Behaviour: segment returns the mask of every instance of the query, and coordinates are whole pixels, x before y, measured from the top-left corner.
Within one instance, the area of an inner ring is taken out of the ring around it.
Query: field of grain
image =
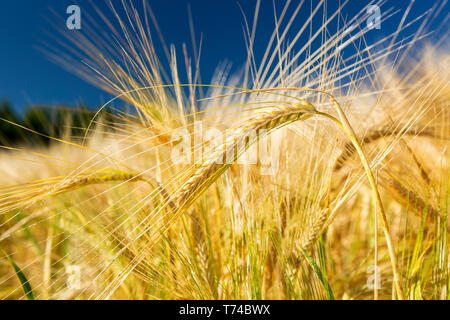
[[[93,28],[60,40],[77,45],[72,52],[46,51],[50,59],[115,96],[76,131],[68,129],[52,136],[4,119],[8,125],[22,130],[28,138],[45,136],[46,144],[1,145],[0,159],[0,299],[449,299],[450,275],[448,221],[450,193],[450,56],[448,36],[437,42],[426,42],[429,21],[444,12],[438,4],[421,17],[404,16],[396,31],[372,45],[365,45],[367,9],[345,22],[338,12],[326,14],[323,0],[309,18],[323,20],[322,27],[314,28],[308,22],[289,39],[285,36],[302,5],[287,3],[284,11],[278,13],[273,34],[268,35],[266,52],[253,52],[254,27],[250,19],[246,29],[248,56],[241,71],[230,75],[226,65],[219,66],[211,82],[200,84],[196,58],[185,57],[180,49],[167,45],[167,57],[157,56],[153,42],[159,37],[149,34],[150,12],[137,10],[128,1],[111,4],[118,28],[105,33]],[[178,74],[185,67],[190,81],[183,83]],[[64,128],[74,127],[70,116],[66,116]],[[113,27],[99,17],[92,20]]]

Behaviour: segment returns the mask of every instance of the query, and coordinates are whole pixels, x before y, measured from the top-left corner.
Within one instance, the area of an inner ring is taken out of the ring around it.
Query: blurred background
[[[0,53],[0,117],[42,131],[47,134],[58,134],[62,116],[74,109],[81,110],[75,119],[89,119],[89,110],[94,110],[110,99],[110,95],[67,71],[57,64],[44,51],[49,46],[59,49],[63,52],[67,51],[66,43],[59,42],[66,33],[83,32],[83,24],[88,17],[94,15],[97,8],[114,24],[115,19],[110,9],[110,1],[38,0],[16,0],[0,2],[0,39],[2,46]],[[154,27],[151,31],[155,41],[155,46],[160,56],[164,56],[164,48],[159,39],[159,31],[167,45],[174,44],[180,55],[184,43],[189,56],[198,58],[201,76],[200,83],[209,83],[219,63],[226,63],[231,73],[240,69],[247,56],[245,32],[252,29],[255,11],[258,11],[258,21],[253,45],[257,53],[263,53],[275,24],[274,11],[279,16],[287,1],[258,0],[227,0],[219,1],[197,0],[186,1],[180,0],[165,1],[161,0],[144,1],[157,21],[159,28]],[[439,35],[448,29],[447,13],[450,7],[446,1],[436,1],[416,0],[411,7],[409,0],[393,1],[389,0],[381,3],[380,10],[384,12],[389,10],[393,15],[386,21],[382,21],[380,29],[373,29],[367,34],[366,39],[368,45],[395,31],[406,9],[411,20],[427,12],[433,6],[439,7],[442,13],[431,22],[430,33],[424,41],[439,41]],[[66,12],[68,7],[75,4],[81,8],[81,30],[69,30],[65,22],[70,15]],[[0,123],[3,142],[22,141],[18,130],[4,121]],[[342,11],[343,18],[348,20],[366,5],[365,1],[349,0]],[[303,26],[308,16],[300,13],[291,29],[293,33]],[[304,0],[303,9],[312,11],[321,2],[318,0]],[[327,10],[329,15],[333,14],[338,6],[346,1],[328,1]],[[111,3],[120,10],[121,0],[112,0]],[[302,1],[292,1],[292,10]],[[142,1],[133,1],[137,8],[142,5]],[[180,70],[180,79],[186,79],[186,75]],[[318,18],[312,24],[322,24]],[[256,61],[262,59],[256,55]]]

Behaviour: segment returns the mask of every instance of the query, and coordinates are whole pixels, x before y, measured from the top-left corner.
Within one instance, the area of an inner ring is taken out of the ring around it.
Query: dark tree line
[[[49,107],[36,105],[28,108],[23,115],[18,115],[8,101],[4,100],[0,102],[0,145],[11,146],[34,144],[48,144],[51,140],[47,136],[60,138],[68,134],[73,137],[79,137],[83,136],[87,127],[94,116],[94,112],[90,111],[85,105],[81,105],[76,108],[72,108],[67,106]],[[41,133],[43,135],[38,135],[22,127]],[[108,113],[104,112],[103,118]]]

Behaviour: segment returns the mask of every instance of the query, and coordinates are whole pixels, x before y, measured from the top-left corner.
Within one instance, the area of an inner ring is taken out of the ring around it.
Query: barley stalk
[[[401,135],[424,136],[433,138],[435,136],[430,128],[422,128],[416,127],[404,129],[398,126],[397,128],[392,128],[388,126],[380,129],[374,129],[369,131],[364,138],[363,141],[364,144],[373,142],[379,139],[384,138],[390,136]],[[344,166],[345,162],[351,158],[355,154],[356,150],[354,146],[350,141],[344,145],[344,150],[337,160],[334,169],[336,171],[340,170]]]
[[[0,212],[8,211],[20,206],[28,205],[40,200],[53,196],[78,189],[85,186],[113,182],[122,182],[143,181],[144,179],[142,175],[123,171],[114,170],[106,173],[99,173],[87,176],[70,177],[60,180],[48,179],[50,180],[43,182],[47,185],[41,186],[42,182],[40,181],[23,185],[23,188],[18,192],[15,191],[18,186],[16,186],[2,190],[2,193],[0,201]]]
[[[67,179],[60,183],[53,186],[43,187],[45,188],[40,189],[38,193],[43,193],[51,195],[55,195],[80,188],[89,185],[105,183],[109,182],[132,181],[142,180],[142,178],[135,173],[121,172],[113,172],[115,173],[103,174],[96,176],[76,177]]]
[[[340,121],[327,114],[321,114],[338,123],[345,132],[353,144],[360,158],[372,189],[372,195],[374,199],[381,217],[382,226],[388,248],[391,264],[393,270],[394,282],[398,298],[402,301],[404,299],[403,288],[402,290],[400,275],[394,247],[390,233],[387,219],[382,201],[375,179],[364,152],[360,144],[357,139],[354,131],[340,105],[334,97],[330,95],[334,105],[340,118]]]
[[[261,130],[271,130],[286,124],[301,120],[305,120],[312,116],[316,111],[314,107],[306,101],[300,104],[295,104],[283,105],[270,108],[272,110],[265,112],[260,112],[251,118],[251,120],[244,123],[237,127],[232,136],[228,137],[225,142],[217,151],[213,153],[197,168],[186,182],[181,187],[173,198],[173,202],[177,205],[179,211],[188,206],[199,196],[198,191],[205,189],[215,181],[214,176],[219,176],[216,174],[219,170],[219,175],[224,171],[236,160],[239,155],[235,152],[235,148],[242,142],[244,151],[255,141],[242,141],[241,139],[246,133],[256,131],[258,138]],[[224,164],[220,164],[224,158],[230,159],[229,153],[233,153],[232,160]]]
[[[321,231],[328,217],[328,209],[322,209],[308,230],[306,234],[300,242],[296,244],[297,256],[300,257],[302,256],[302,249],[306,251],[307,250],[311,249],[311,247],[321,235]]]
[[[317,111],[314,106],[305,101],[297,104],[291,104],[273,107],[267,112],[261,112],[255,115],[253,119],[238,126],[233,135],[227,138],[221,149],[213,154],[195,170],[188,180],[184,183],[172,199],[177,206],[177,215],[182,212],[196,199],[230,166],[232,162],[230,162],[225,165],[218,165],[221,159],[230,152],[233,152],[233,162],[239,155],[234,153],[234,149],[238,145],[241,137],[251,130],[256,130],[258,136],[260,129],[272,130],[286,124],[301,120],[305,120],[315,115],[323,116],[337,123],[344,131],[352,143],[359,156],[370,184],[374,201],[377,205],[381,217],[382,225],[388,248],[394,279],[395,288],[399,299],[404,299],[395,251],[390,233],[386,215],[379,191],[367,159],[354,131],[337,100],[331,95],[323,91],[310,89],[310,90],[326,94],[330,97],[335,107],[340,119],[339,120],[329,114]],[[248,148],[250,143],[244,142],[244,150]]]
[[[208,251],[206,240],[206,236],[203,230],[200,218],[195,211],[191,216],[191,226],[193,238],[194,246],[194,250],[200,271],[203,276],[203,279],[208,285],[212,295],[217,299],[217,293],[215,289],[215,283],[214,276],[212,268],[211,261]]]
[[[408,207],[417,215],[421,216],[425,211],[427,219],[432,219],[436,218],[440,216],[439,211],[434,208],[431,203],[429,203],[425,200],[417,193],[404,186],[401,182],[393,178],[389,179],[385,179],[387,184],[386,188],[391,192],[389,193],[402,204],[407,207],[409,203],[412,205]]]

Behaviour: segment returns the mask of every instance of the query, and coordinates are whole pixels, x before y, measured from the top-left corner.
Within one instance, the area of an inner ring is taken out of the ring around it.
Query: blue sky
[[[2,46],[0,53],[0,99],[7,98],[19,112],[31,104],[55,105],[59,103],[74,105],[82,101],[94,107],[107,100],[110,96],[66,71],[46,58],[38,49],[43,43],[52,44],[51,34],[58,32],[50,21],[55,21],[53,11],[62,17],[66,16],[66,7],[76,3],[81,7],[82,13],[92,13],[92,8],[88,0],[5,0],[0,2],[0,39]],[[217,64],[225,59],[233,63],[235,69],[245,61],[246,56],[242,26],[244,22],[238,1],[251,21],[257,0],[193,0],[189,1],[175,0],[149,0],[148,2],[156,16],[166,42],[175,44],[180,53],[183,41],[191,47],[188,13],[188,2],[191,8],[197,40],[203,35],[202,54],[200,64],[203,82],[208,82]],[[260,15],[257,31],[256,50],[265,48],[264,40],[269,37],[274,27],[273,8],[272,0],[262,0]],[[382,9],[390,7],[401,10],[399,14],[383,24],[380,30],[373,29],[367,36],[368,42],[373,41],[394,31],[403,12],[409,4],[410,0],[388,0]],[[409,16],[415,17],[431,7],[436,1],[424,0],[416,0]],[[360,9],[366,1],[350,0],[343,12],[350,16]],[[314,6],[315,0],[305,0],[305,12],[298,17],[296,24],[300,26],[307,13],[310,1]],[[96,0],[96,6],[109,12],[103,0]],[[331,0],[328,8],[331,13],[339,0]],[[444,13],[433,24],[432,29],[441,25]],[[279,14],[285,1],[277,0],[276,5]],[[447,3],[443,13],[449,12],[450,7]],[[438,39],[440,35],[435,35],[429,40]],[[292,0],[292,9],[298,1]],[[120,0],[111,0],[119,4]],[[63,23],[60,28],[66,28]]]

